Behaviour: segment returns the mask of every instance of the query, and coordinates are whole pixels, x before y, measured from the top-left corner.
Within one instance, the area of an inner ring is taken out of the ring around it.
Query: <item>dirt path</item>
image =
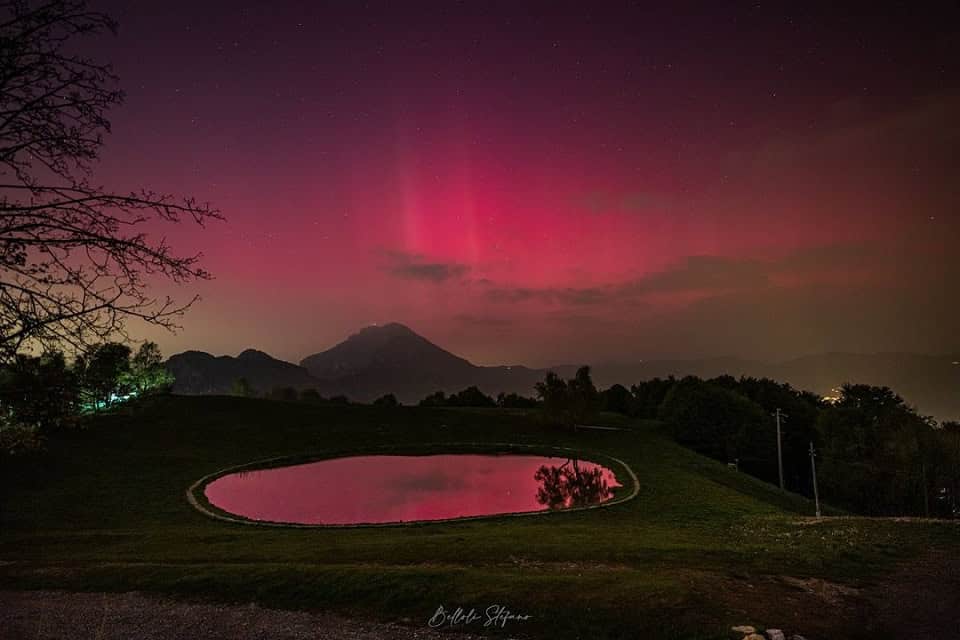
[[[442,633],[429,629],[425,620],[402,625],[370,622],[328,614],[265,609],[254,604],[236,605],[199,604],[140,593],[78,593],[51,591],[0,591],[0,640],[318,640],[450,640],[479,640],[479,636]],[[960,635],[960,555],[932,548],[926,555],[903,563],[898,569],[861,590],[819,579],[786,576],[736,577],[691,570],[686,577],[691,591],[722,607],[728,616],[744,623],[762,622],[802,634],[813,640],[842,638],[956,640]]]
[[[432,640],[452,637],[429,629],[425,620],[419,627],[356,621],[331,615],[263,609],[255,605],[228,605],[194,604],[135,593],[74,593],[50,591],[2,591],[0,595],[0,639],[5,640],[317,640]],[[457,640],[478,640],[477,636],[456,634]]]

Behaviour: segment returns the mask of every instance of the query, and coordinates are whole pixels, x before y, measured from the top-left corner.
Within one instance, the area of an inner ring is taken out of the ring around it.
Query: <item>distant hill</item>
[[[926,415],[932,415],[938,419],[960,419],[960,356],[937,356],[903,353],[856,354],[850,353],[826,353],[777,362],[767,362],[728,358],[688,360],[657,360],[632,364],[596,366],[594,378],[603,387],[617,382],[627,385],[655,377],[694,375],[707,378],[723,375],[765,377],[789,383],[796,388],[812,391],[821,395],[828,395],[836,388],[847,382],[888,386]]]
[[[190,351],[170,357],[166,367],[177,377],[175,392],[195,394],[228,393],[236,379],[243,376],[260,392],[283,386],[315,388],[325,396],[342,394],[359,401],[368,401],[387,393],[394,393],[404,404],[411,404],[436,391],[455,392],[473,384],[494,397],[499,392],[514,392],[532,396],[534,384],[550,369],[567,378],[573,375],[576,365],[565,365],[540,370],[521,366],[478,366],[436,345],[400,323],[366,327],[330,349],[305,357],[299,366],[251,349],[234,358]],[[603,388],[618,382],[627,386],[652,377],[695,375],[706,378],[723,375],[767,377],[824,395],[847,381],[889,386],[924,413],[943,419],[960,419],[960,363],[960,356],[936,356],[895,353],[864,354],[828,353],[778,362],[762,362],[729,357],[685,360],[656,360],[622,364],[600,364],[594,367],[594,379]]]
[[[235,382],[243,376],[255,390],[263,392],[278,386],[289,386],[300,388],[315,386],[315,381],[306,370],[294,364],[276,359],[261,351],[249,349],[236,356],[216,356],[200,351],[187,351],[170,357],[164,366],[175,376],[174,392],[184,394],[229,394]]]

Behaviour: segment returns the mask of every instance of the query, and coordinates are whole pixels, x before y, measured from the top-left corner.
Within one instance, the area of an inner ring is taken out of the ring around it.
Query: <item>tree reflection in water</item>
[[[537,502],[551,509],[562,509],[599,503],[611,497],[612,493],[605,478],[601,467],[592,465],[588,468],[581,468],[580,463],[577,459],[569,459],[560,466],[541,466],[534,475],[534,479],[541,484],[537,492]]]

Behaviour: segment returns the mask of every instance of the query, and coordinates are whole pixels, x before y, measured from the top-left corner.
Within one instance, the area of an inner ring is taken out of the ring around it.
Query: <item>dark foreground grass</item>
[[[778,593],[762,591],[771,577],[818,578],[855,587],[881,583],[898,562],[934,548],[957,548],[957,526],[838,518],[811,525],[809,502],[693,454],[664,438],[654,424],[636,424],[631,431],[556,432],[523,413],[409,408],[325,407],[242,399],[173,397],[157,399],[93,421],[88,428],[52,440],[45,456],[3,465],[0,522],[0,587],[156,591],[182,596],[299,609],[324,609],[422,626],[439,605],[485,608],[496,603],[533,617],[490,633],[515,636],[604,638],[633,637],[726,637],[723,630],[732,623],[780,624]],[[184,491],[199,478],[223,468],[272,457],[389,446],[412,447],[446,442],[514,442],[526,445],[572,447],[625,460],[639,477],[640,494],[629,502],[591,511],[382,528],[290,529],[226,523],[204,516],[188,504]],[[847,613],[837,613],[837,624],[847,623]],[[831,625],[828,611],[818,624]]]

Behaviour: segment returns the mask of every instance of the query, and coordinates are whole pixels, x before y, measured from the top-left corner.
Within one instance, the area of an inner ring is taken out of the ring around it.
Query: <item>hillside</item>
[[[918,567],[925,554],[957,550],[956,524],[838,518],[815,523],[803,517],[813,511],[809,502],[686,450],[660,435],[656,423],[615,423],[630,430],[567,432],[543,428],[533,416],[504,411],[464,411],[419,408],[329,407],[251,399],[173,396],[94,418],[87,428],[52,437],[42,464],[19,459],[0,467],[5,502],[0,514],[0,587],[93,591],[134,591],[298,610],[331,611],[422,628],[439,603],[485,607],[498,602],[533,615],[531,622],[507,630],[531,638],[723,638],[732,623],[775,626],[810,637],[903,637],[872,615],[893,605],[885,589],[896,580],[902,560]],[[594,511],[381,528],[299,529],[240,526],[205,517],[188,505],[184,490],[202,476],[229,466],[277,456],[369,450],[373,447],[439,446],[461,442],[562,446],[621,458],[637,475],[641,493],[626,503]],[[920,596],[913,592],[896,594],[898,611],[914,609]],[[949,629],[955,610],[929,618],[940,629]]]

